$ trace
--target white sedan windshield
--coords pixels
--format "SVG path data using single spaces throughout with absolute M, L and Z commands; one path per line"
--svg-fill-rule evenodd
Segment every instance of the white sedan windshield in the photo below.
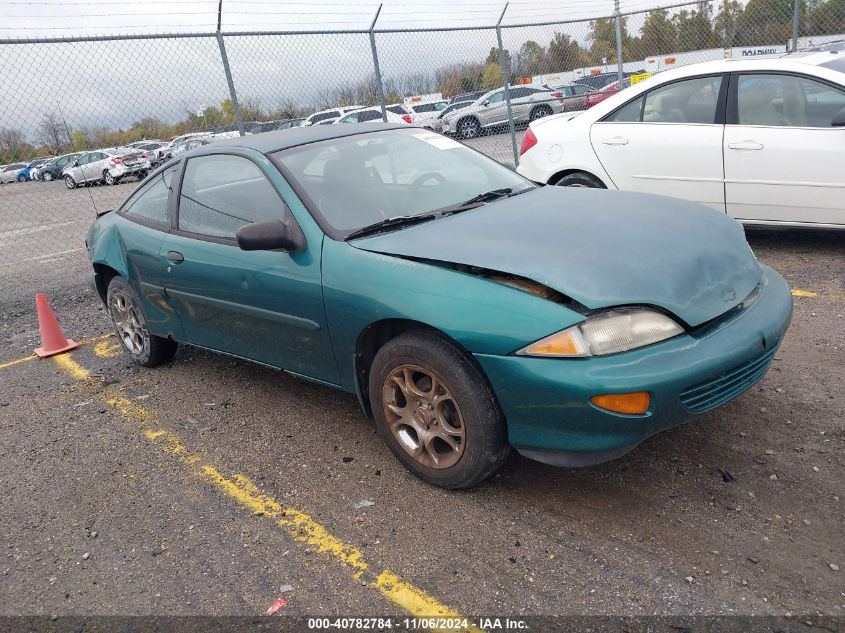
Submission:
M 321 216 L 338 237 L 388 218 L 423 214 L 461 203 L 480 194 L 493 190 L 509 189 L 516 192 L 533 187 L 532 183 L 495 161 L 447 137 L 420 130 L 391 130 L 328 140 L 280 152 L 274 156 L 311 198 Z

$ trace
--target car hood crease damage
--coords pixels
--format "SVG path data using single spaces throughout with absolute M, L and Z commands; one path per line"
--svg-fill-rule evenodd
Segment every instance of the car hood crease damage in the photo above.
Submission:
M 699 205 L 654 195 L 553 187 L 549 186 L 510 199 L 503 199 L 463 213 L 381 235 L 351 241 L 356 248 L 388 255 L 473 266 L 523 277 L 552 288 L 591 309 L 628 305 L 652 305 L 671 313 L 691 328 L 712 320 L 739 304 L 760 283 L 762 272 L 745 239 L 742 228 L 736 221 Z

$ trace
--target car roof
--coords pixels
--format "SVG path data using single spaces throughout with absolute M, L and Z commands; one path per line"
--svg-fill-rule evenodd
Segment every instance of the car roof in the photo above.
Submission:
M 327 140 L 392 129 L 407 129 L 408 125 L 400 124 L 387 124 L 380 122 L 368 122 L 348 126 L 322 125 L 303 127 L 297 127 L 281 130 L 276 130 L 218 141 L 213 146 L 222 147 L 228 146 L 250 148 L 265 153 L 269 153 L 293 147 Z
M 686 65 L 664 72 L 679 76 L 738 71 L 757 71 L 785 69 L 798 70 L 801 65 L 819 66 L 836 58 L 840 53 L 826 51 L 824 52 L 800 52 L 748 58 L 715 60 Z M 659 73 L 655 76 L 665 75 L 663 73 Z

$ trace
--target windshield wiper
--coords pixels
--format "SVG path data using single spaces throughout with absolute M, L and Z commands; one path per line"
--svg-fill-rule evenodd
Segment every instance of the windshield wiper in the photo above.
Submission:
M 346 241 L 380 232 L 387 229 L 403 227 L 421 223 L 434 219 L 437 215 L 432 212 L 427 214 L 405 216 L 396 216 L 374 223 L 353 231 L 345 237 Z
M 476 208 L 485 204 L 491 202 L 504 198 L 515 196 L 535 188 L 536 187 L 528 187 L 514 192 L 512 188 L 507 187 L 488 191 L 477 195 L 463 202 L 445 208 L 440 210 L 439 215 L 444 216 Z

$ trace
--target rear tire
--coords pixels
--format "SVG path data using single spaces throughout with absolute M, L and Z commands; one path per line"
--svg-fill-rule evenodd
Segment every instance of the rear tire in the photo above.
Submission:
M 64 178 L 65 184 L 68 189 L 74 189 L 77 187 L 77 183 L 75 181 L 70 175 L 66 175 Z
M 599 180 L 591 174 L 584 172 L 574 172 L 561 177 L 551 184 L 558 186 L 585 188 L 589 188 L 606 189 L 606 186 Z
M 137 177 L 138 182 L 142 181 L 147 177 L 148 173 L 145 169 L 136 173 L 136 179 Z
M 491 476 L 503 465 L 509 453 L 505 420 L 494 394 L 482 372 L 454 342 L 423 329 L 404 333 L 385 344 L 377 353 L 371 367 L 369 379 L 369 398 L 379 432 L 395 456 L 415 475 L 432 484 L 449 489 L 465 489 L 478 485 Z
M 151 368 L 171 360 L 178 349 L 178 344 L 171 339 L 153 335 L 149 333 L 146 320 L 138 295 L 131 286 L 123 277 L 115 276 L 110 281 L 107 292 L 106 305 L 118 338 L 122 346 L 136 364 Z
M 120 182 L 120 178 L 113 176 L 109 170 L 103 170 L 103 180 L 106 184 L 111 186 L 116 185 Z

